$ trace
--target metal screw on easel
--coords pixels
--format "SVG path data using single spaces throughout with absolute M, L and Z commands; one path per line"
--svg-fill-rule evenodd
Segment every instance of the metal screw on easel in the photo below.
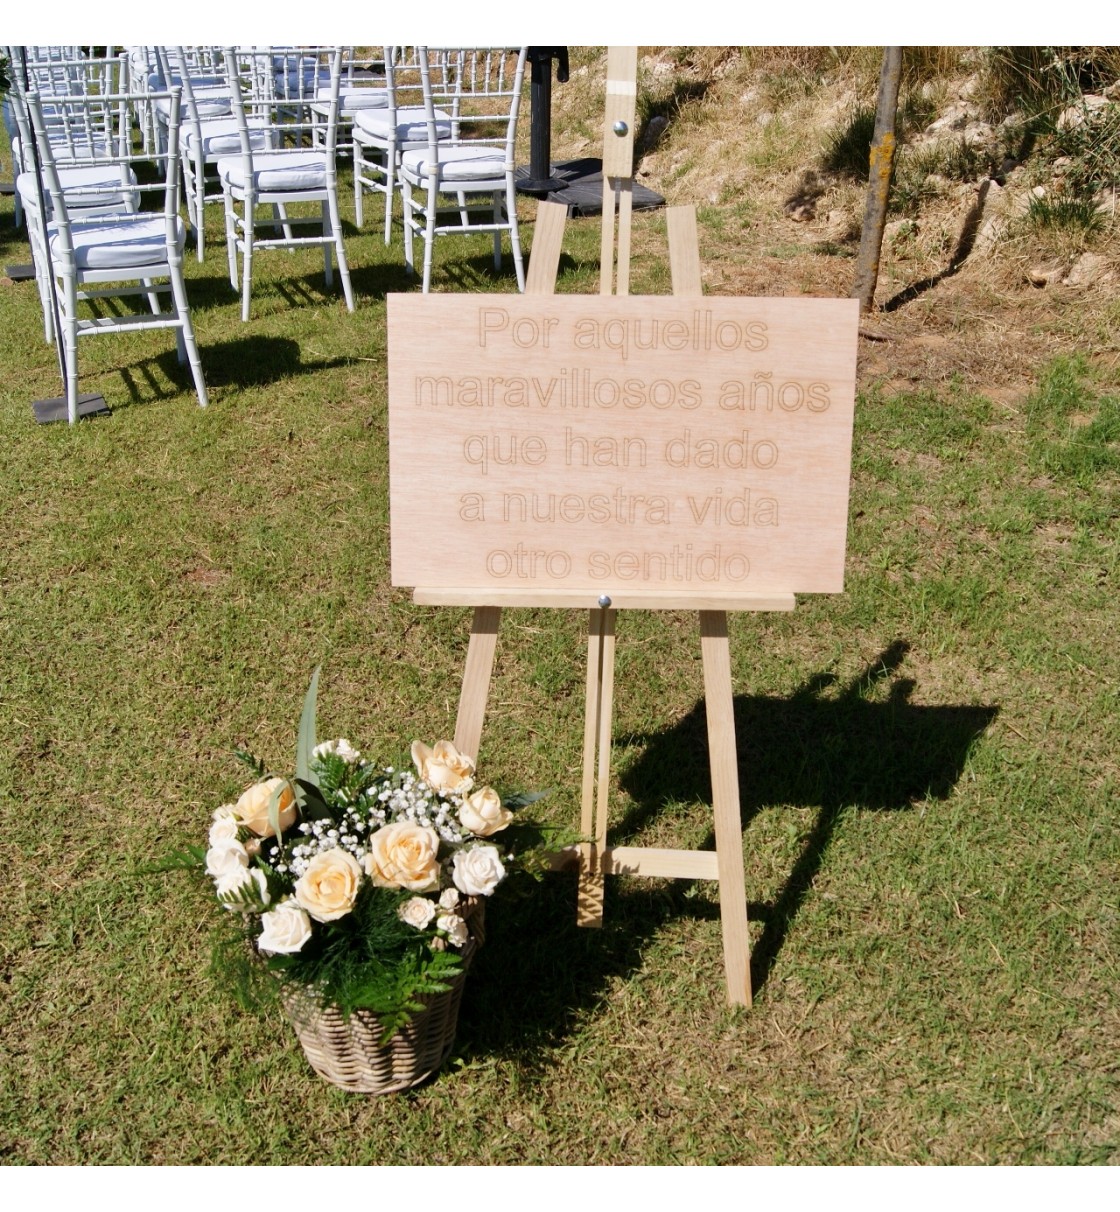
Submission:
M 629 128 L 627 123 L 623 120 L 619 119 L 613 125 L 613 132 L 620 137 L 624 137 L 628 134 Z
M 609 608 L 612 604 L 612 600 L 609 595 L 603 594 L 598 599 L 598 603 L 599 607 L 605 610 Z

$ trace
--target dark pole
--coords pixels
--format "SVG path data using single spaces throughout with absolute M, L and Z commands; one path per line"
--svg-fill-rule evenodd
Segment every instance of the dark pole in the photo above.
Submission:
M 517 180 L 517 188 L 525 193 L 544 194 L 565 187 L 566 181 L 551 175 L 550 147 L 551 141 L 551 89 L 553 60 L 557 60 L 557 80 L 563 84 L 569 77 L 568 48 L 559 46 L 530 46 L 527 55 L 531 68 L 530 91 L 531 113 L 530 148 L 530 165 Z

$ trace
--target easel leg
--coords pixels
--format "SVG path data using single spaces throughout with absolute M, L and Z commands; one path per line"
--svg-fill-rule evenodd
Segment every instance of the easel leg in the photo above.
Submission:
M 600 295 L 609 295 L 614 294 L 615 240 L 615 189 L 610 178 L 604 172 L 602 186 L 601 250 L 600 259 Z
M 458 751 L 477 760 L 502 608 L 491 606 L 475 607 L 457 716 L 454 744 Z
M 601 857 L 607 841 L 607 815 L 610 775 L 616 611 L 603 608 L 590 612 L 581 812 L 581 833 L 593 841 L 580 846 L 580 867 L 577 896 L 577 924 L 601 928 L 603 920 L 604 876 L 600 868 Z
M 700 611 L 700 623 L 721 915 L 728 1002 L 732 1005 L 751 1005 L 748 926 L 745 889 L 733 700 L 726 611 Z

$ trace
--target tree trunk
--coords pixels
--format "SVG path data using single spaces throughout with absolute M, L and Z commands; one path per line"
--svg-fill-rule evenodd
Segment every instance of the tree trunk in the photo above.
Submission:
M 870 153 L 869 182 L 855 280 L 850 297 L 859 298 L 861 312 L 869 312 L 873 304 L 896 149 L 895 123 L 901 72 L 902 47 L 885 47 L 883 55 L 874 133 Z

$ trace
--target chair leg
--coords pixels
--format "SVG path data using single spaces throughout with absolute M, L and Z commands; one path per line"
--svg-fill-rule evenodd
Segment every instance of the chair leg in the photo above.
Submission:
M 328 290 L 333 286 L 332 249 L 334 238 L 330 208 L 327 199 L 321 202 L 321 212 L 325 285 Z
M 512 182 L 508 180 L 507 185 L 506 207 L 512 251 L 519 292 L 524 293 L 525 289 L 525 273 L 522 253 L 519 236 L 519 229 L 516 208 L 516 192 Z
M 347 258 L 343 240 L 342 227 L 336 194 L 332 194 L 328 200 L 327 206 L 329 219 L 339 271 L 348 312 L 353 313 L 355 306 Z M 330 248 L 328 244 L 326 255 L 330 256 Z
M 75 320 L 68 316 L 63 316 L 64 328 L 63 341 L 66 370 L 66 386 L 68 421 L 72 426 L 77 420 L 78 394 L 77 331 Z
M 501 233 L 498 229 L 493 234 L 493 259 L 495 272 L 500 274 L 501 266 Z M 501 191 L 495 191 L 493 195 L 492 220 L 496 226 L 502 222 L 501 199 Z
M 384 172 L 385 192 L 385 219 L 384 242 L 387 247 L 391 242 L 392 222 L 394 195 L 396 184 L 397 151 L 395 143 L 390 143 L 385 152 L 385 168 Z
M 242 322 L 249 322 L 253 244 L 255 225 L 252 200 L 246 198 L 244 208 L 243 253 L 242 274 Z
M 234 200 L 230 191 L 226 188 L 223 192 L 227 250 L 227 261 L 231 285 L 236 292 L 238 284 L 236 253 L 237 236 L 236 229 L 236 215 Z
M 200 407 L 207 407 L 208 398 L 202 371 L 200 358 L 194 335 L 187 302 L 185 288 L 181 274 L 172 266 L 171 281 L 172 294 L 176 313 L 180 321 L 180 326 L 177 332 L 177 343 L 185 349 L 186 359 L 190 366 Z
M 355 137 L 352 141 L 352 159 L 354 179 L 355 220 L 357 228 L 362 229 L 364 219 L 363 204 L 363 193 L 362 176 L 365 166 L 364 154 L 358 141 Z
M 428 191 L 428 202 L 424 238 L 423 293 L 429 293 L 433 252 L 437 217 L 438 191 L 434 177 Z
M 204 259 L 204 245 L 205 195 L 206 184 L 205 179 L 205 159 L 201 156 L 195 163 L 195 198 L 196 214 L 195 229 L 197 262 L 202 263 Z
M 153 279 L 144 278 L 142 281 L 147 293 L 148 302 L 153 314 L 157 315 L 161 313 L 161 308 L 157 291 Z
M 415 274 L 413 250 L 412 193 L 410 182 L 407 178 L 402 178 L 402 194 L 404 233 L 405 259 L 406 267 L 410 274 Z
M 274 205 L 274 215 L 279 217 L 279 222 L 276 226 L 281 227 L 285 240 L 291 241 L 293 238 L 293 233 L 287 212 L 286 204 L 281 203 Z M 289 253 L 294 254 L 295 248 L 289 248 Z

